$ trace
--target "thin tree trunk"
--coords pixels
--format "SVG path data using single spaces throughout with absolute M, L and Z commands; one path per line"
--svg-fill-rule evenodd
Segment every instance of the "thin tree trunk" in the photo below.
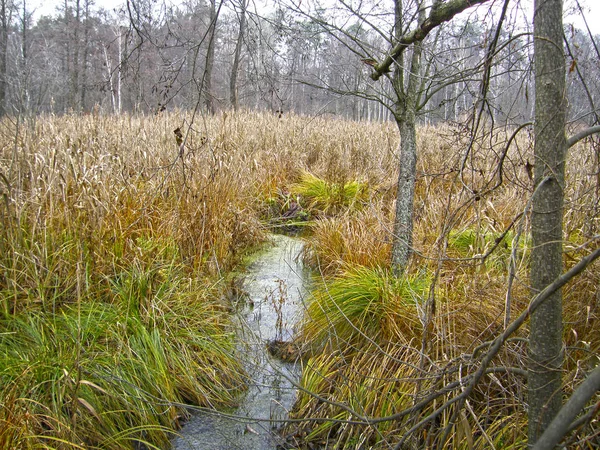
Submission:
M 124 76 L 125 72 L 125 68 L 126 60 L 125 56 L 127 49 L 123 50 L 123 29 L 118 25 L 118 46 L 119 58 L 117 84 L 117 113 L 121 115 L 122 107 L 122 80 Z
M 412 244 L 414 193 L 416 178 L 416 128 L 414 117 L 410 118 L 405 117 L 401 121 L 397 121 L 401 139 L 399 165 L 399 174 L 397 184 L 397 194 L 392 251 L 392 267 L 395 275 L 402 275 L 407 265 L 411 252 Z
M 532 228 L 531 281 L 533 293 L 539 292 L 559 277 L 562 271 L 562 226 L 565 159 L 566 151 L 565 126 L 565 62 L 563 49 L 562 0 L 534 0 L 534 49 L 536 94 L 535 99 L 535 160 L 534 183 L 536 187 L 532 203 Z M 533 445 L 555 417 L 562 405 L 562 389 L 561 370 L 563 362 L 562 341 L 562 292 L 557 291 L 531 315 L 529 345 L 528 389 L 529 403 L 529 446 Z
M 0 116 L 3 116 L 6 112 L 6 94 L 7 82 L 6 78 L 7 74 L 7 60 L 8 38 L 8 34 L 10 23 L 10 12 L 7 4 L 7 0 L 1 0 L 0 7 Z
M 22 7 L 21 53 L 20 82 L 21 82 L 20 97 L 20 107 L 23 112 L 27 112 L 29 109 L 29 85 L 28 87 L 29 77 L 27 76 L 28 58 L 28 40 L 29 15 L 27 11 L 27 4 L 26 0 L 23 0 Z
M 235 49 L 230 82 L 230 103 L 234 110 L 237 111 L 239 107 L 238 88 L 237 82 L 238 78 L 239 67 L 241 56 L 242 45 L 246 30 L 246 0 L 240 0 L 240 19 L 239 32 Z
M 216 9 L 216 0 L 210 0 L 210 24 L 209 26 L 210 30 L 208 36 L 209 37 L 203 81 L 203 94 L 205 97 L 205 103 L 207 110 L 210 114 L 214 114 L 215 111 L 214 98 L 212 90 L 212 75 L 214 63 L 215 45 L 214 46 L 217 16 Z
M 108 52 L 106 45 L 103 45 L 104 62 L 106 67 L 107 80 L 110 94 L 111 94 L 111 102 L 113 113 L 117 113 L 117 106 L 115 90 L 114 83 L 114 77 L 112 63 L 109 57 Z
M 86 97 L 87 91 L 86 87 L 87 81 L 88 50 L 89 40 L 89 12 L 90 0 L 85 0 L 85 14 L 83 52 L 83 58 L 81 70 L 81 91 L 80 106 L 82 110 L 85 110 L 86 104 Z
M 76 112 L 79 108 L 78 101 L 79 79 L 79 42 L 80 20 L 80 0 L 76 0 L 75 7 L 74 39 L 73 40 L 74 47 L 73 56 L 71 78 L 71 108 Z
M 416 179 L 416 111 L 418 100 L 419 75 L 421 70 L 422 43 L 419 41 L 414 44 L 408 81 L 408 86 L 404 89 L 403 65 L 401 57 L 394 70 L 394 87 L 398 99 L 395 110 L 395 117 L 400 133 L 400 144 L 399 175 L 397 185 L 397 195 L 391 261 L 393 273 L 399 275 L 403 273 L 408 263 L 412 248 L 414 195 Z M 396 0 L 396 36 L 402 36 L 402 9 L 401 0 Z M 424 9 L 419 10 L 419 23 L 425 19 Z

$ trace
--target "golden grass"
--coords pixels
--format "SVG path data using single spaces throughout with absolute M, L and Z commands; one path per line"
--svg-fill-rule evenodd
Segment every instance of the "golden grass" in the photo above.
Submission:
M 185 112 L 146 117 L 50 116 L 19 124 L 6 119 L 0 125 L 0 197 L 0 338 L 7 344 L 10 330 L 43 336 L 48 323 L 61 334 L 68 327 L 51 319 L 64 316 L 81 325 L 81 311 L 116 311 L 128 317 L 137 335 L 130 343 L 122 329 L 104 326 L 95 340 L 104 358 L 114 358 L 118 348 L 131 379 L 141 381 L 142 362 L 153 361 L 147 392 L 167 403 L 182 400 L 214 405 L 230 404 L 234 399 L 217 394 L 241 389 L 238 373 L 218 369 L 231 366 L 231 337 L 221 296 L 222 281 L 244 256 L 263 241 L 271 217 L 281 215 L 307 172 L 330 186 L 367 186 L 356 203 L 356 195 L 309 199 L 311 223 L 304 257 L 326 280 L 342 278 L 345 270 L 385 270 L 389 258 L 396 178 L 397 132 L 393 124 L 355 123 L 349 121 L 243 112 L 202 118 L 189 128 Z M 513 317 L 525 308 L 530 296 L 527 277 L 528 214 L 521 216 L 533 189 L 527 168 L 533 160 L 530 140 L 522 132 L 505 155 L 501 184 L 496 168 L 509 130 L 488 133 L 475 141 L 465 159 L 470 137 L 464 130 L 444 125 L 419 129 L 414 241 L 415 253 L 408 276 L 425 276 L 434 285 L 413 304 L 361 315 L 354 324 L 370 339 L 347 338 L 353 344 L 338 348 L 323 345 L 305 363 L 302 385 L 322 397 L 301 394 L 293 416 L 300 418 L 339 418 L 341 422 L 305 422 L 293 431 L 302 445 L 312 442 L 347 448 L 394 445 L 412 425 L 452 396 L 448 392 L 414 416 L 371 424 L 347 423 L 357 415 L 382 417 L 397 413 L 432 392 L 473 372 L 473 364 L 463 357 L 503 329 L 512 244 L 498 247 L 484 262 L 480 258 L 504 231 L 511 240 L 519 235 L 510 299 Z M 128 386 L 73 375 L 73 368 L 92 363 L 77 353 L 55 351 L 53 341 L 38 341 L 38 345 L 68 368 L 69 377 L 54 369 L 39 372 L 44 382 L 30 375 L 39 363 L 27 365 L 6 349 L 3 355 L 0 425 L 0 446 L 81 445 L 80 435 L 93 436 L 92 445 L 126 449 L 145 437 L 152 443 L 164 443 L 177 409 L 155 409 L 148 403 L 147 417 L 162 414 L 168 421 L 112 417 L 120 407 L 104 398 L 102 391 L 89 384 L 75 397 L 78 378 L 115 393 Z M 486 375 L 451 429 L 447 446 L 461 448 L 517 448 L 524 442 L 524 379 L 516 372 Z M 588 370 L 600 348 L 600 308 L 597 300 L 598 268 L 597 264 L 565 288 L 566 389 L 568 393 Z M 567 169 L 565 228 L 566 266 L 573 265 L 595 240 L 600 210 L 593 149 L 582 143 L 570 151 Z M 436 446 L 454 411 L 451 407 L 415 435 L 413 445 Z M 522 368 L 526 345 L 518 339 L 508 344 L 493 364 Z M 195 366 L 193 378 L 183 373 L 169 379 L 166 368 Z M 172 132 L 180 126 L 188 138 L 181 154 Z M 304 341 L 321 336 L 307 315 Z M 428 323 L 424 314 L 433 293 L 436 313 Z M 356 280 L 340 286 L 341 292 L 356 290 Z M 102 315 L 90 312 L 91 322 L 102 325 Z M 30 342 L 22 342 L 23 355 L 34 350 Z M 160 394 L 149 387 L 153 382 L 166 387 Z M 462 371 L 444 371 L 464 360 Z M 201 332 L 214 337 L 209 346 Z M 37 316 L 38 327 L 25 320 Z M 337 326 L 338 337 L 349 331 Z M 72 414 L 62 415 L 67 404 Z
M 475 368 L 466 356 L 502 331 L 509 301 L 513 318 L 525 309 L 531 296 L 528 286 L 528 216 L 526 206 L 533 189 L 526 165 L 533 160 L 530 141 L 520 136 L 506 154 L 501 185 L 496 167 L 504 146 L 502 134 L 476 141 L 467 160 L 463 158 L 468 139 L 460 131 L 442 126 L 421 129 L 418 138 L 419 160 L 415 204 L 415 254 L 408 274 L 428 272 L 434 281 L 434 288 L 422 298 L 421 307 L 413 318 L 423 321 L 426 302 L 434 295 L 436 309 L 432 322 L 426 323 L 426 358 L 421 360 L 420 334 L 411 340 L 412 330 L 389 343 L 406 349 L 407 337 L 412 346 L 395 373 L 387 368 L 394 360 L 393 356 L 368 342 L 361 345 L 344 337 L 346 333 L 336 328 L 335 319 L 339 311 L 329 311 L 330 323 L 324 324 L 322 319 L 311 320 L 311 308 L 321 304 L 320 293 L 310 306 L 301 336 L 318 346 L 324 340 L 342 343 L 337 350 L 326 347 L 323 353 L 310 357 L 305 368 L 303 385 L 334 404 L 328 404 L 303 393 L 293 416 L 308 419 L 297 431 L 296 439 L 339 448 L 361 448 L 366 445 L 386 449 L 403 436 L 418 420 L 397 420 L 382 433 L 382 424 L 347 424 L 323 420 L 328 418 L 349 421 L 361 416 L 375 418 L 393 414 L 377 403 L 382 399 L 375 393 L 386 391 L 391 383 L 402 383 L 404 395 L 414 401 L 469 374 Z M 449 424 L 455 410 L 452 406 L 408 441 L 414 446 L 440 448 L 442 436 L 450 426 L 445 448 L 520 448 L 526 441 L 525 379 L 520 371 L 499 372 L 484 378 L 471 396 L 470 407 L 459 414 L 457 423 Z M 315 222 L 307 239 L 306 261 L 325 275 L 334 275 L 320 291 L 337 291 L 345 267 L 359 265 L 365 267 L 385 266 L 389 257 L 389 244 L 393 218 L 393 184 L 396 171 L 392 168 L 389 177 L 379 179 L 378 195 L 364 211 L 347 210 Z M 567 395 L 581 377 L 581 363 L 590 371 L 600 346 L 600 337 L 591 327 L 600 327 L 596 291 L 598 272 L 597 264 L 565 289 L 565 340 L 569 346 L 565 381 Z M 568 268 L 588 251 L 596 233 L 596 179 L 583 169 L 593 158 L 589 147 L 581 146 L 575 150 L 567 171 L 567 199 L 574 208 L 567 207 L 565 218 L 565 261 Z M 494 366 L 524 369 L 527 332 L 523 328 L 494 360 Z M 370 314 L 371 322 L 360 321 L 360 327 L 377 343 L 389 342 L 379 332 L 387 327 L 378 314 Z M 444 395 L 419 412 L 418 418 L 425 417 L 455 394 Z M 368 403 L 354 402 L 367 383 L 372 394 Z M 355 291 L 358 283 L 347 278 L 346 294 Z M 445 369 L 459 365 L 464 367 L 457 373 L 444 373 Z M 395 413 L 413 405 L 408 401 L 395 407 Z M 509 274 L 512 278 L 510 291 L 507 295 Z M 411 321 L 399 318 L 404 326 Z
M 311 235 L 307 242 L 305 249 L 305 262 L 322 273 L 330 274 L 340 270 L 346 264 L 370 267 L 382 267 L 388 264 L 391 250 L 390 227 L 390 219 L 380 202 L 372 202 L 366 207 L 359 211 L 350 211 L 343 215 L 323 218 L 314 222 L 310 227 Z

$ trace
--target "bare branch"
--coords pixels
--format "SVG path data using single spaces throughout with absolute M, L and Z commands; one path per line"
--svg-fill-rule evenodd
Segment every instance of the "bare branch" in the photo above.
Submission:
M 504 332 L 497 337 L 492 342 L 488 351 L 485 355 L 477 371 L 472 374 L 469 378 L 469 383 L 461 394 L 449 400 L 419 422 L 406 432 L 397 444 L 395 448 L 399 450 L 411 433 L 413 433 L 422 427 L 422 426 L 438 417 L 442 412 L 454 404 L 458 403 L 457 410 L 461 410 L 466 400 L 471 394 L 477 384 L 486 373 L 488 373 L 490 364 L 510 336 L 522 326 L 530 315 L 535 310 L 555 292 L 566 284 L 573 278 L 579 274 L 590 264 L 600 256 L 600 248 L 597 248 L 579 261 L 576 265 L 556 279 L 533 298 L 530 303 L 528 308 L 506 328 Z M 419 404 L 412 407 L 411 410 L 415 410 L 417 406 L 421 407 L 430 402 L 429 398 Z
M 445 3 L 438 3 L 436 7 L 432 8 L 429 15 L 417 28 L 401 37 L 398 42 L 392 49 L 387 57 L 381 63 L 374 66 L 374 71 L 371 75 L 371 78 L 376 81 L 384 74 L 389 72 L 391 65 L 408 46 L 417 42 L 423 41 L 432 30 L 443 23 L 448 21 L 458 14 L 462 12 L 470 7 L 487 2 L 489 0 L 451 0 Z
M 540 450 L 553 448 L 557 445 L 568 430 L 570 425 L 586 404 L 600 389 L 600 364 L 591 373 L 578 387 L 567 402 L 562 408 L 535 444 L 532 450 Z
M 578 142 L 583 139 L 593 134 L 600 133 L 600 125 L 590 127 L 574 135 L 567 140 L 567 148 L 569 148 L 573 146 Z

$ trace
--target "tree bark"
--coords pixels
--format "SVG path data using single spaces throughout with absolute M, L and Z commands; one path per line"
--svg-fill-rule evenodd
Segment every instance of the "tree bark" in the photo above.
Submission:
M 418 41 L 414 44 L 407 86 L 404 87 L 403 58 L 401 53 L 394 70 L 393 85 L 398 99 L 395 106 L 395 119 L 400 132 L 400 144 L 399 173 L 397 185 L 397 194 L 391 262 L 393 273 L 398 276 L 403 273 L 408 263 L 412 247 L 414 194 L 416 179 L 416 163 L 417 159 L 416 146 L 416 112 L 419 95 L 418 89 L 421 69 L 422 42 Z M 396 36 L 398 40 L 402 35 L 402 0 L 396 0 L 395 10 L 396 18 Z M 420 9 L 419 14 L 419 23 L 422 23 L 425 17 L 424 9 Z
M 19 70 L 20 83 L 21 85 L 19 95 L 20 99 L 20 103 L 19 107 L 22 112 L 28 112 L 30 107 L 29 78 L 27 74 L 29 63 L 28 58 L 29 38 L 28 34 L 29 30 L 29 24 L 31 19 L 31 15 L 28 11 L 27 6 L 27 1 L 23 0 L 21 7 L 22 7 L 21 26 L 21 56 Z
M 233 109 L 237 111 L 239 107 L 238 88 L 237 80 L 238 80 L 239 67 L 241 58 L 241 52 L 243 41 L 246 31 L 246 9 L 247 7 L 246 0 L 240 0 L 239 27 L 239 32 L 236 44 L 230 80 L 230 102 Z
M 6 98 L 7 82 L 6 78 L 7 74 L 7 61 L 8 39 L 8 35 L 10 24 L 10 10 L 7 0 L 1 0 L 0 7 L 0 116 L 3 116 L 6 112 Z
M 536 188 L 532 202 L 532 232 L 531 277 L 532 290 L 535 295 L 559 277 L 562 271 L 562 226 L 565 159 L 566 151 L 565 124 L 565 60 L 562 42 L 563 36 L 562 18 L 563 0 L 534 0 L 534 53 L 536 94 L 535 103 L 535 162 L 534 183 Z M 562 340 L 562 293 L 559 289 L 531 315 L 529 345 L 528 381 L 529 415 L 528 443 L 531 447 L 546 429 L 562 406 L 562 389 L 561 370 L 563 361 Z
M 207 110 L 210 114 L 214 114 L 215 111 L 214 98 L 212 91 L 212 75 L 214 63 L 215 46 L 214 44 L 216 33 L 216 23 L 217 19 L 216 4 L 216 0 L 210 0 L 210 20 L 208 38 L 209 38 L 206 58 L 205 63 L 205 69 L 203 79 L 203 87 L 202 92 L 204 96 L 205 103 Z
M 72 67 L 71 77 L 70 96 L 71 97 L 70 106 L 74 112 L 79 110 L 79 51 L 79 47 L 81 16 L 80 0 L 75 0 L 75 22 L 70 26 L 74 26 L 73 31 L 73 46 L 74 44 Z
M 550 425 L 536 443 L 533 450 L 542 450 L 554 448 L 560 441 L 567 432 L 569 428 L 588 402 L 600 389 L 600 364 L 590 374 L 577 388 L 569 400 L 556 416 Z
M 90 24 L 90 0 L 85 0 L 84 19 L 84 27 L 83 52 L 83 56 L 81 70 L 81 77 L 80 106 L 81 110 L 85 111 L 86 109 L 87 79 L 88 53 L 89 40 Z

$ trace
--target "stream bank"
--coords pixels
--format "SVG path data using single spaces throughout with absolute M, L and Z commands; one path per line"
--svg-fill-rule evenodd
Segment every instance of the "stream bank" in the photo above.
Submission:
M 309 287 L 309 272 L 305 270 L 299 257 L 303 244 L 300 239 L 281 235 L 272 235 L 273 245 L 263 253 L 248 267 L 243 284 L 243 289 L 248 295 L 247 305 L 240 307 L 237 321 L 238 353 L 249 376 L 248 389 L 241 398 L 239 407 L 227 414 L 195 412 L 172 442 L 173 450 L 272 450 L 283 443 L 275 430 L 286 418 L 296 399 L 296 393 L 293 384 L 298 382 L 301 374 L 299 364 L 282 360 L 269 355 L 268 343 L 288 341 L 292 338 L 294 325 L 300 317 L 304 307 L 303 300 Z

